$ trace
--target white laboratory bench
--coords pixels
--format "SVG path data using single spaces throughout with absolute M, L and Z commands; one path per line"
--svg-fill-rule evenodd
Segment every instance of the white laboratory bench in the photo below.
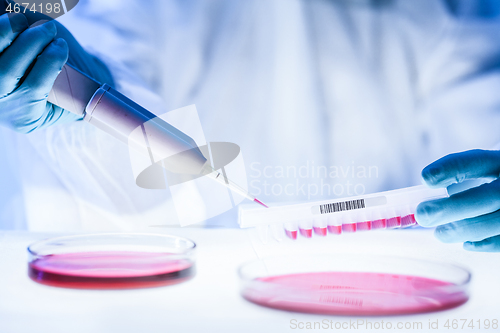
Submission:
M 387 331 L 381 328 L 352 327 L 352 322 L 362 320 L 373 323 L 392 322 L 393 331 L 422 332 L 465 332 L 500 331 L 500 328 L 484 330 L 485 320 L 500 320 L 500 254 L 466 252 L 457 244 L 443 244 L 434 239 L 431 230 L 416 229 L 409 230 L 376 231 L 304 240 L 293 244 L 289 242 L 282 244 L 275 242 L 261 243 L 254 230 L 182 228 L 165 228 L 154 231 L 190 238 L 197 243 L 197 273 L 192 280 L 177 285 L 147 289 L 103 291 L 62 289 L 40 285 L 30 280 L 27 275 L 27 247 L 31 242 L 58 235 L 21 232 L 0 232 L 0 333 L 36 332 L 47 333 L 83 333 L 118 332 L 122 333 L 191 332 L 274 332 L 316 331 L 320 332 L 347 331 L 364 332 Z M 361 253 L 386 254 L 447 261 L 468 267 L 473 274 L 470 291 L 472 296 L 467 303 L 457 308 L 440 312 L 405 316 L 381 317 L 348 317 L 302 314 L 264 308 L 248 302 L 239 295 L 238 266 L 247 261 L 266 256 L 285 253 L 325 253 L 339 255 L 343 253 Z M 397 329 L 397 324 L 422 322 L 422 329 Z M 461 329 L 462 323 L 461 319 L 474 320 L 476 327 Z M 324 322 L 342 324 L 344 329 L 326 328 Z M 324 327 L 317 329 L 306 329 L 308 323 L 320 322 Z M 439 329 L 428 329 L 429 322 L 439 323 Z M 451 325 L 453 319 L 458 319 L 459 327 L 455 330 Z M 449 318 L 450 329 L 443 326 Z M 482 326 L 478 329 L 478 319 Z

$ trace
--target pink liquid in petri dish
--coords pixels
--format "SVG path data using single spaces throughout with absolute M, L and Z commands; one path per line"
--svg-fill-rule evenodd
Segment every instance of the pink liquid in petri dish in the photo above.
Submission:
M 316 235 L 323 236 L 323 237 L 327 235 L 327 229 L 326 227 L 322 228 L 317 227 L 313 227 L 314 232 Z
M 303 237 L 310 238 L 312 237 L 312 229 L 304 229 L 300 228 L 300 233 Z
M 372 221 L 372 229 L 385 229 L 387 226 L 386 219 L 378 219 L 380 220 L 376 220 Z
M 298 232 L 295 230 L 285 230 L 285 233 L 287 237 L 293 240 L 296 240 L 297 238 Z
M 342 226 L 335 226 L 329 225 L 327 228 L 329 233 L 339 235 L 342 233 Z
M 357 224 L 355 223 L 351 223 L 353 224 L 343 224 L 342 227 L 342 231 L 345 232 L 352 233 L 356 232 L 357 228 Z
M 451 283 L 422 277 L 405 275 L 356 272 L 320 272 L 318 273 L 306 273 L 276 276 L 261 278 L 250 281 L 242 291 L 242 295 L 248 300 L 259 305 L 282 310 L 308 313 L 338 315 L 396 315 L 429 312 L 453 308 L 462 304 L 468 300 L 468 295 L 464 289 Z
M 396 228 L 401 226 L 401 217 L 392 217 L 394 218 L 387 219 L 387 228 Z
M 401 227 L 403 228 L 415 225 L 417 224 L 414 214 L 412 214 L 402 217 L 401 222 Z
M 175 259 L 176 254 L 164 253 L 130 252 L 86 252 L 82 253 L 59 254 L 42 257 L 29 263 L 28 271 L 29 277 L 34 281 L 46 285 L 66 288 L 89 289 L 122 289 L 155 287 L 176 284 L 190 279 L 194 273 L 193 263 L 186 259 Z
M 372 222 L 370 221 L 365 221 L 367 222 L 362 222 L 356 223 L 358 232 L 359 231 L 367 231 L 372 229 Z

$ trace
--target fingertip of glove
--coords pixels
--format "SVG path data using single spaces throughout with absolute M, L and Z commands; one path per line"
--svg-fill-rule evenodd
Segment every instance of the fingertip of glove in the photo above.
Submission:
M 50 33 L 55 35 L 56 33 L 57 35 L 57 29 L 56 25 L 53 21 L 49 21 L 43 24 L 43 25 L 49 32 Z
M 67 43 L 64 39 L 60 38 L 59 38 L 55 40 L 50 44 L 50 49 L 51 50 L 47 49 L 49 56 L 53 60 L 67 60 L 69 49 Z
M 483 252 L 500 252 L 500 236 L 493 236 L 495 237 L 488 238 L 480 241 L 474 242 L 468 241 L 463 244 L 463 248 L 468 251 Z
M 442 168 L 438 166 L 434 165 L 429 165 L 423 169 L 421 175 L 426 185 L 433 186 L 439 185 L 443 178 L 443 175 Z
M 57 27 L 55 23 L 51 20 L 39 20 L 31 25 L 30 28 L 30 29 L 38 27 L 42 27 L 51 35 L 55 36 L 57 33 Z
M 61 49 L 68 49 L 68 45 L 66 41 L 62 38 L 58 38 L 52 42 L 52 45 Z
M 476 243 L 472 242 L 471 242 L 467 241 L 469 242 L 464 242 L 463 245 L 463 249 L 467 251 L 477 251 L 477 248 Z
M 432 204 L 425 202 L 421 202 L 417 207 L 415 215 L 416 220 L 420 226 L 425 227 L 431 227 L 432 225 L 433 218 L 432 218 L 435 213 L 435 209 L 436 210 Z
M 16 33 L 23 31 L 29 27 L 28 21 L 24 14 L 18 13 L 13 13 L 15 14 L 10 14 L 8 15 L 11 26 L 13 32 Z
M 49 64 L 51 64 L 51 68 L 57 69 L 59 74 L 63 66 L 66 62 L 68 58 L 69 53 L 69 49 L 67 44 L 65 40 L 61 38 L 58 38 L 50 43 L 49 45 L 43 52 L 39 57 L 39 59 L 43 59 Z
M 435 237 L 439 240 L 444 243 L 455 243 L 456 241 L 457 240 L 453 238 L 453 231 L 454 229 L 452 225 L 443 225 L 437 227 L 434 232 Z

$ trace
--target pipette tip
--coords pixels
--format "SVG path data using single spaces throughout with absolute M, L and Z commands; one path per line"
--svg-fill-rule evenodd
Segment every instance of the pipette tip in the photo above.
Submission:
M 254 201 L 267 208 L 270 208 L 268 206 L 259 200 L 255 198 Z

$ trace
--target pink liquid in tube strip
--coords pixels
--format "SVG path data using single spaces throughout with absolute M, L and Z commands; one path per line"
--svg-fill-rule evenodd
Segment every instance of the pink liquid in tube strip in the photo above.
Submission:
M 372 221 L 372 229 L 385 229 L 387 225 L 386 220 L 387 219 L 380 219 Z
M 410 214 L 401 218 L 401 227 L 404 228 L 410 226 L 416 225 L 417 223 L 414 214 Z
M 329 225 L 327 228 L 327 229 L 330 234 L 339 235 L 342 233 L 342 227 L 341 225 L 337 226 L 333 226 Z
M 287 237 L 293 240 L 296 240 L 298 235 L 298 232 L 295 230 L 289 230 L 285 229 L 285 233 Z
M 301 229 L 303 228 L 299 229 L 300 230 L 300 234 L 304 237 L 307 238 L 311 238 L 312 236 L 312 229 Z
M 399 228 L 401 225 L 401 217 L 397 216 L 398 217 L 394 217 L 387 219 L 387 228 Z
M 345 233 L 353 233 L 357 231 L 357 224 L 355 223 L 351 223 L 353 224 L 343 224 L 342 227 L 342 231 Z
M 270 207 L 266 209 L 240 209 L 239 223 L 242 228 L 253 227 L 260 225 L 294 223 L 300 225 L 311 225 L 314 220 L 313 229 L 305 228 L 298 228 L 299 232 L 285 227 L 285 234 L 291 239 L 295 240 L 299 238 L 323 237 L 328 234 L 337 235 L 344 233 L 351 233 L 384 229 L 404 228 L 416 225 L 415 212 L 417 206 L 420 202 L 449 197 L 446 189 L 431 189 L 424 186 L 417 186 L 409 188 L 339 199 L 285 206 Z M 330 219 L 336 220 L 339 225 L 329 225 Z M 326 229 L 317 227 L 319 225 L 327 225 Z
M 319 236 L 323 236 L 321 237 L 327 236 L 327 228 L 325 227 L 313 227 L 314 233 Z
M 368 221 L 366 222 L 360 222 L 356 224 L 357 226 L 357 230 L 360 231 L 367 231 L 372 229 L 372 221 Z

